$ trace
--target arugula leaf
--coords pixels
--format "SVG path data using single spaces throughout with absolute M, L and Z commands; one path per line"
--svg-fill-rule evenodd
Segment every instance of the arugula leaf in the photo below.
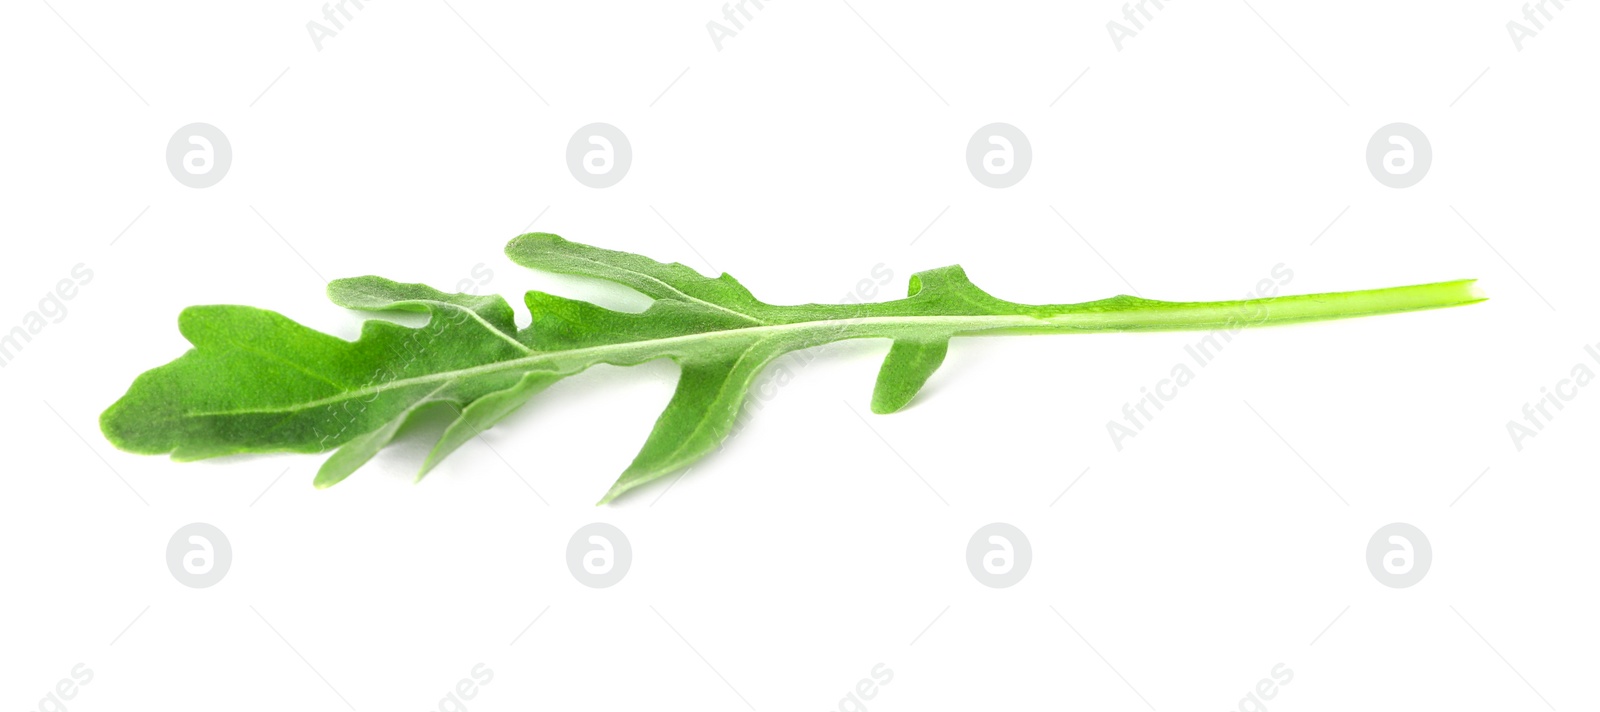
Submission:
M 1124 296 L 1077 304 L 1025 305 L 996 298 L 974 285 L 957 265 L 914 274 L 906 299 L 854 305 L 772 305 L 759 300 L 727 273 L 712 279 L 682 265 L 584 245 L 542 232 L 513 239 L 505 251 L 513 261 L 530 268 L 602 279 L 631 287 L 655 300 L 641 313 L 616 312 L 590 303 L 536 291 L 525 294 L 532 324 L 517 330 L 512 309 L 501 297 L 453 294 L 373 276 L 336 280 L 327 287 L 331 301 L 353 310 L 426 312 L 430 321 L 415 329 L 384 320 L 369 320 L 353 343 L 312 330 L 273 312 L 244 306 L 199 306 L 182 311 L 178 327 L 194 348 L 172 362 L 144 373 L 101 417 L 102 432 L 117 447 L 133 453 L 168 454 L 180 461 L 251 452 L 336 450 L 316 475 L 315 486 L 328 487 L 346 478 L 388 444 L 411 418 L 428 408 L 449 407 L 456 415 L 420 468 L 419 479 L 455 450 L 559 380 L 598 364 L 630 366 L 665 357 L 680 364 L 680 383 L 642 448 L 600 503 L 687 466 L 715 450 L 730 432 L 751 386 L 767 364 L 786 353 L 848 338 L 892 339 L 872 396 L 872 411 L 887 414 L 907 406 L 942 363 L 952 336 L 1109 331 L 1208 330 L 1341 318 L 1464 305 L 1485 299 L 1471 280 L 1362 291 L 1217 302 L 1164 302 Z

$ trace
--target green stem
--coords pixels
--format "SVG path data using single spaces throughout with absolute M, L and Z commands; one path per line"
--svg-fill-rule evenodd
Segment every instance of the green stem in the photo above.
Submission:
M 1441 308 L 1471 304 L 1486 300 L 1483 293 L 1471 279 L 1378 289 L 1212 302 L 1165 302 L 1124 296 L 1093 302 L 1045 307 L 1048 313 L 1041 315 L 1048 325 L 1008 328 L 983 333 L 1111 331 L 1157 331 L 1230 329 L 1278 324 L 1326 320 Z

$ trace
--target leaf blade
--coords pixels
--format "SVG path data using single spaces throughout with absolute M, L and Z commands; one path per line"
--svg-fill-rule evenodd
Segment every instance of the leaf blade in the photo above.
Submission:
M 912 400 L 943 362 L 948 351 L 949 337 L 895 339 L 879 371 L 871 402 L 872 412 L 879 414 L 889 414 L 904 408 Z
M 770 361 L 785 351 L 768 342 L 755 342 L 734 356 L 682 362 L 679 382 L 671 399 L 660 415 L 636 457 L 597 504 L 605 504 L 630 490 L 683 468 L 720 447 L 732 429 L 752 383 Z

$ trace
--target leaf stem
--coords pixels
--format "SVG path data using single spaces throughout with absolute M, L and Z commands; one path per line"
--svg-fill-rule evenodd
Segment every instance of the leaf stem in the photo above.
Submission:
M 1010 328 L 985 333 L 1104 331 L 1147 331 L 1202 330 L 1249 327 L 1336 319 L 1460 306 L 1486 300 L 1483 293 L 1471 279 L 1378 289 L 1288 296 L 1258 299 L 1206 302 L 1165 302 L 1125 296 L 1094 302 L 1057 306 L 1054 314 L 1042 315 L 1049 326 Z

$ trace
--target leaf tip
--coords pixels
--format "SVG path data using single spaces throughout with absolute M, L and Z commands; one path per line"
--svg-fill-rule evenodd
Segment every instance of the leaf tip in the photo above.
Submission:
M 887 414 L 899 411 L 912 402 L 944 360 L 948 350 L 948 336 L 929 340 L 895 339 L 880 369 L 871 400 L 871 410 L 876 414 Z
M 601 506 L 608 505 L 622 495 L 630 491 L 645 480 L 634 480 L 630 481 L 625 477 L 620 479 L 609 488 L 602 498 L 595 503 L 595 506 Z
M 120 450 L 125 450 L 123 436 L 117 417 L 123 400 L 119 400 L 100 413 L 97 422 L 102 435 L 107 441 Z
M 330 457 L 318 471 L 312 483 L 317 490 L 325 490 L 339 483 L 349 476 L 353 471 L 345 467 L 334 465 L 337 461 L 338 457 Z
M 371 277 L 363 278 L 339 278 L 329 281 L 325 288 L 325 296 L 336 305 L 354 308 L 350 305 L 359 303 L 358 295 L 360 285 L 375 278 Z
M 520 258 L 533 254 L 549 251 L 569 241 L 552 233 L 539 232 L 523 233 L 509 241 L 504 251 L 514 262 L 528 266 Z
M 879 394 L 875 394 L 869 407 L 874 414 L 883 415 L 892 414 L 902 409 L 908 404 L 910 399 L 898 400 L 885 397 L 879 397 Z

